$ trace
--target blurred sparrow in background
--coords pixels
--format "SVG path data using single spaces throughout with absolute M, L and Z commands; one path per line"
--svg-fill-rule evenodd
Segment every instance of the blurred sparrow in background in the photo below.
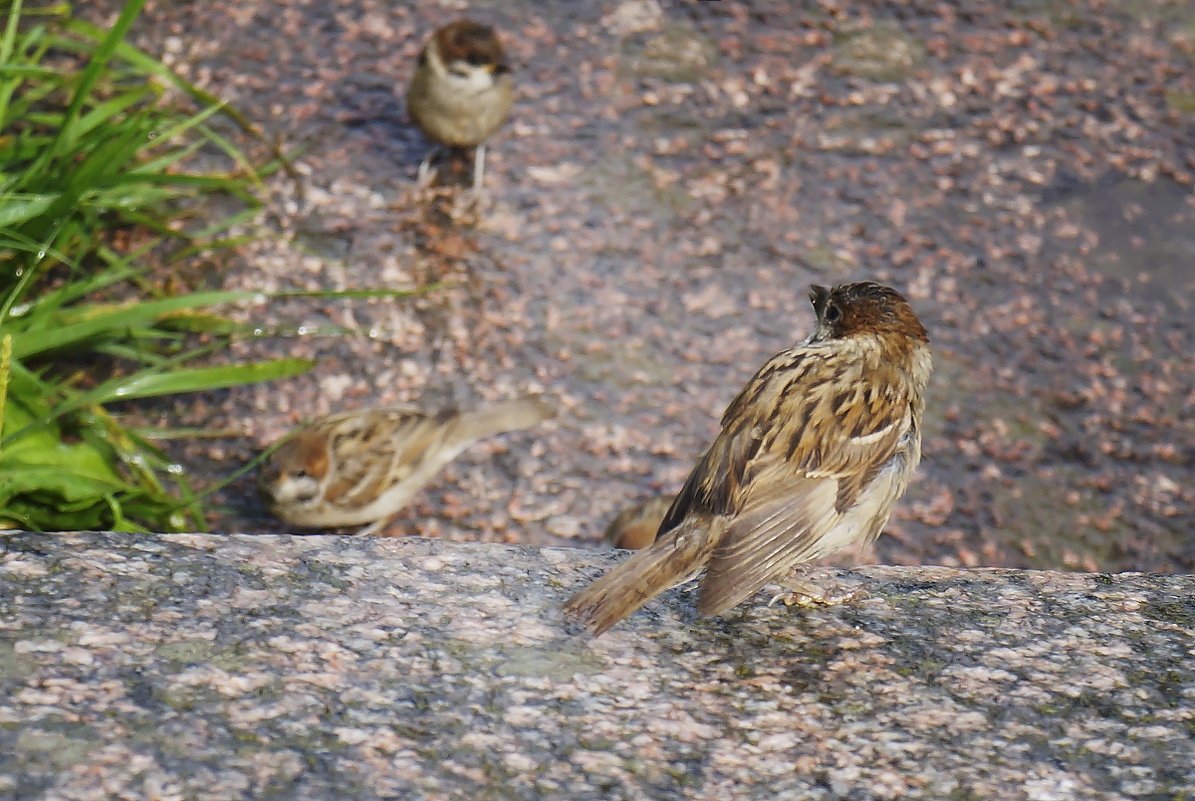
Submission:
M 413 121 L 437 145 L 452 148 L 474 148 L 473 189 L 480 188 L 484 180 L 485 141 L 507 120 L 513 101 L 513 86 L 509 68 L 500 42 L 494 30 L 488 26 L 463 19 L 439 28 L 425 45 L 407 90 L 408 111 Z M 426 181 L 432 159 L 440 148 L 436 147 L 421 163 L 418 177 L 420 184 Z
M 258 478 L 258 489 L 269 511 L 284 522 L 304 529 L 372 524 L 360 533 L 371 533 L 402 508 L 435 474 L 470 444 L 487 436 L 530 427 L 554 414 L 538 397 L 497 402 L 483 409 L 467 412 L 447 410 L 431 416 L 409 407 L 389 407 L 326 415 L 300 427 L 265 461 Z
M 647 500 L 626 508 L 613 518 L 605 530 L 604 537 L 613 547 L 634 550 L 644 548 L 653 542 L 660 525 L 672 502 L 672 496 L 656 496 Z
M 564 608 L 599 635 L 656 595 L 703 571 L 696 610 L 704 616 L 724 613 L 797 565 L 854 544 L 872 542 L 880 533 L 920 458 L 923 395 L 933 367 L 926 331 L 904 297 L 888 287 L 868 282 L 809 290 L 817 321 L 806 340 L 772 357 L 749 381 L 723 414 L 720 433 L 699 460 L 665 516 L 653 545 L 637 552 L 569 600 Z M 817 589 L 802 585 L 799 594 L 817 598 Z

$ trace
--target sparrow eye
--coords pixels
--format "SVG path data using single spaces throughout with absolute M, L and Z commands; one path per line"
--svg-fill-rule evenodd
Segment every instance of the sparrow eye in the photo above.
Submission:
M 841 310 L 835 305 L 831 305 L 826 308 L 825 317 L 826 322 L 833 323 L 838 321 L 841 316 Z
M 486 65 L 489 61 L 484 55 L 477 53 L 470 53 L 464 58 L 470 65 L 478 67 Z

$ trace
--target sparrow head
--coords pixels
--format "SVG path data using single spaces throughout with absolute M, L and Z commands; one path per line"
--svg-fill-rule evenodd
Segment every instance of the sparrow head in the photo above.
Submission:
M 811 286 L 809 295 L 817 320 L 809 341 L 814 342 L 865 334 L 899 335 L 925 343 L 929 342 L 927 333 L 904 296 L 891 288 L 870 281 L 838 285 L 832 288 L 816 285 Z
M 312 430 L 302 430 L 275 450 L 263 466 L 258 478 L 258 491 L 268 506 L 308 502 L 317 498 L 321 491 L 321 485 L 329 470 L 330 462 L 327 443 L 324 438 Z
M 467 19 L 462 19 L 437 29 L 420 59 L 421 66 L 429 59 L 428 50 L 432 49 L 450 77 L 463 82 L 489 85 L 498 76 L 510 71 L 503 48 L 493 28 Z

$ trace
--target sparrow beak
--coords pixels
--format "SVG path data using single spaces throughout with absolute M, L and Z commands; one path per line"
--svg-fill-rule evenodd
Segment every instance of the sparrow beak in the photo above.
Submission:
M 814 310 L 816 319 L 814 327 L 808 338 L 808 342 L 818 342 L 831 338 L 833 333 L 825 318 L 827 308 L 829 304 L 830 290 L 826 287 L 818 285 L 811 285 L 809 292 L 809 298 Z
M 823 319 L 825 311 L 828 305 L 830 291 L 827 287 L 819 285 L 811 285 L 808 293 L 809 299 L 814 309 L 816 318 L 819 322 Z

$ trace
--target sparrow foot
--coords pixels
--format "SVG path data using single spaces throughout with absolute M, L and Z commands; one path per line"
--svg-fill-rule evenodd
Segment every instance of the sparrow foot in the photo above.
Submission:
M 474 225 L 485 216 L 493 206 L 493 199 L 487 190 L 483 187 L 470 187 L 453 195 L 451 203 L 447 205 L 445 210 L 449 218 L 457 224 L 466 225 Z
M 778 581 L 787 591 L 776 594 L 769 602 L 768 607 L 781 600 L 786 606 L 810 606 L 817 605 L 832 606 L 863 598 L 868 595 L 862 588 L 859 580 L 849 575 L 842 575 L 837 572 L 818 568 L 796 567 Z
M 371 536 L 377 533 L 389 521 L 388 517 L 373 522 L 361 528 L 360 530 L 353 532 L 353 536 Z
M 445 151 L 441 146 L 434 146 L 426 155 L 417 168 L 416 183 L 417 188 L 426 189 L 431 187 L 437 176 L 437 170 L 433 167 L 433 163 L 442 157 Z

